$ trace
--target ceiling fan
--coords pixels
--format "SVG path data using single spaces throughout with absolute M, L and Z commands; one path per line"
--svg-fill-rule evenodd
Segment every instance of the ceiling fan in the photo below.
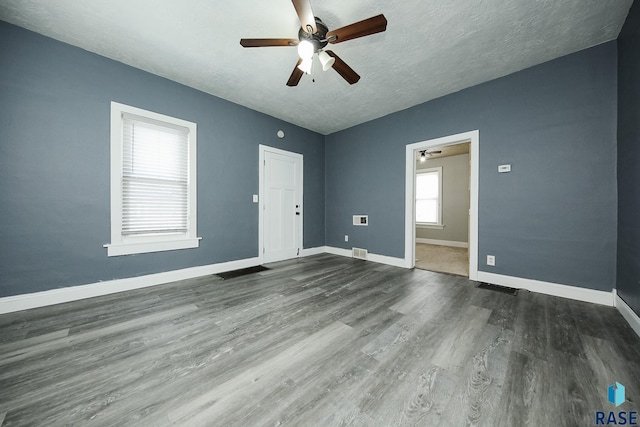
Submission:
M 422 162 L 426 161 L 428 157 L 430 157 L 435 154 L 439 154 L 443 152 L 440 150 L 433 150 L 428 149 L 420 151 L 420 161 Z
M 304 73 L 311 74 L 313 57 L 317 52 L 324 71 L 331 67 L 335 70 L 350 84 L 355 84 L 361 77 L 331 50 L 323 50 L 329 43 L 334 44 L 354 39 L 385 31 L 387 24 L 387 20 L 382 14 L 330 31 L 320 18 L 315 17 L 311 8 L 310 0 L 291 0 L 297 13 L 301 26 L 298 35 L 298 39 L 272 38 L 262 39 L 241 39 L 240 44 L 244 47 L 297 46 L 300 58 L 287 82 L 287 86 L 296 86 Z

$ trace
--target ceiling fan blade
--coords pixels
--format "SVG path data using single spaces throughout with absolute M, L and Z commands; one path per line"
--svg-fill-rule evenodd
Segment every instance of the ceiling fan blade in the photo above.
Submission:
M 357 82 L 361 77 L 350 67 L 336 55 L 336 54 L 329 50 L 326 51 L 326 53 L 336 60 L 332 66 L 349 84 L 353 84 Z
M 297 67 L 302 63 L 302 59 L 298 59 L 298 61 L 289 79 L 286 84 L 288 86 L 297 86 L 300 80 L 304 73 L 304 72 Z
M 336 39 L 329 42 L 334 43 L 338 43 L 353 39 L 358 38 L 385 31 L 387 25 L 387 21 L 383 14 L 382 14 L 363 20 L 347 26 L 334 30 L 330 31 L 326 34 L 326 38 L 329 39 L 336 35 Z
M 295 46 L 300 42 L 296 39 L 271 38 L 267 39 L 241 39 L 240 43 L 244 48 L 256 47 L 285 46 Z
M 292 0 L 294 7 L 299 18 L 300 24 L 303 29 L 311 34 L 317 33 L 317 29 L 314 15 L 311 7 L 310 0 Z M 309 27 L 311 27 L 311 31 L 309 31 Z

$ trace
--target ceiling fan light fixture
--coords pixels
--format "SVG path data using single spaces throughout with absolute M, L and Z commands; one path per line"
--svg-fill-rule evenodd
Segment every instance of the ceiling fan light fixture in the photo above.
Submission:
M 313 61 L 311 56 L 311 58 L 307 58 L 303 59 L 301 63 L 296 67 L 305 73 L 307 74 L 311 74 L 312 64 Z
M 304 60 L 313 58 L 312 57 L 315 52 L 315 47 L 313 43 L 307 40 L 302 40 L 298 45 L 298 54 L 300 58 Z
M 426 151 L 422 151 L 420 157 L 420 162 L 425 162 L 426 160 Z
M 339 57 L 329 49 L 325 54 L 323 50 L 329 43 L 334 44 L 375 34 L 386 31 L 387 21 L 382 14 L 347 25 L 330 31 L 326 24 L 319 18 L 315 16 L 311 7 L 311 0 L 292 0 L 300 25 L 298 32 L 298 39 L 277 38 L 241 39 L 240 45 L 246 48 L 276 46 L 297 46 L 299 58 L 286 84 L 290 87 L 297 86 L 304 73 L 311 74 L 313 57 L 317 52 L 324 71 L 332 68 L 351 86 L 360 80 L 360 76 Z
M 318 56 L 320 61 L 322 65 L 323 71 L 326 71 L 332 67 L 335 62 L 335 58 L 331 57 L 330 55 L 323 51 L 321 51 Z

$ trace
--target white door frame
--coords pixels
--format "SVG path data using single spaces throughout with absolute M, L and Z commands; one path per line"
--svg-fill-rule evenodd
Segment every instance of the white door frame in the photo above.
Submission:
M 415 268 L 415 191 L 416 151 L 461 143 L 470 142 L 470 154 L 471 158 L 470 175 L 470 201 L 469 224 L 469 280 L 478 280 L 478 194 L 479 172 L 479 130 L 467 132 L 419 142 L 406 145 L 406 172 L 405 231 L 405 268 Z
M 261 265 L 264 261 L 264 213 L 265 207 L 264 202 L 265 188 L 264 190 L 265 156 L 265 152 L 268 151 L 277 154 L 296 158 L 300 160 L 301 168 L 300 166 L 299 177 L 300 189 L 299 193 L 300 215 L 298 223 L 298 246 L 299 250 L 298 257 L 303 248 L 303 219 L 304 215 L 303 194 L 304 185 L 303 184 L 303 175 L 304 162 L 302 154 L 291 152 L 284 150 L 260 144 L 259 147 L 259 231 L 259 250 L 258 258 Z

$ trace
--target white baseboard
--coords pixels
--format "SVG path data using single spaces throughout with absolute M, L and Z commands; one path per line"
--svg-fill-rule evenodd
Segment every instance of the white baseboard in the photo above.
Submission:
M 99 282 L 85 285 L 73 286 L 45 291 L 0 298 L 0 314 L 7 313 L 68 302 L 142 288 L 188 279 L 234 270 L 256 266 L 260 264 L 258 257 L 182 269 L 136 277 Z
M 632 310 L 630 306 L 615 293 L 615 305 L 618 310 L 636 333 L 640 337 L 640 317 Z
M 478 271 L 478 281 L 509 287 L 520 289 L 524 289 L 535 292 L 550 295 L 576 300 L 610 306 L 614 306 L 614 296 L 613 292 L 602 291 L 560 284 L 497 274 L 482 271 Z
M 434 245 L 447 246 L 453 247 L 468 248 L 468 242 L 451 241 L 445 240 L 430 239 L 424 238 L 420 238 L 416 237 L 415 241 L 418 243 L 430 244 Z
M 367 260 L 378 263 L 394 266 L 404 268 L 406 268 L 404 258 L 399 258 L 381 255 L 371 253 L 367 253 Z M 346 249 L 327 246 L 326 248 L 326 252 L 331 254 L 338 255 L 346 257 L 352 257 L 352 250 Z
M 405 268 L 405 262 L 404 258 L 399 258 L 369 253 L 368 256 L 368 260 L 374 262 L 393 266 L 398 267 Z
M 326 253 L 343 256 L 346 257 L 352 257 L 352 251 L 348 249 L 339 248 L 327 246 L 326 248 L 325 246 Z
M 302 249 L 300 252 L 300 257 L 306 257 L 321 254 L 326 253 L 326 249 L 325 245 L 320 247 L 310 248 L 306 249 Z
M 189 268 L 130 278 L 112 280 L 83 285 L 73 286 L 45 291 L 0 298 L 0 314 L 14 312 L 34 308 L 64 303 L 89 298 L 158 285 L 193 278 L 251 267 L 260 265 L 260 259 L 257 257 Z M 300 256 L 305 257 L 325 253 L 327 248 L 323 246 L 301 250 Z
M 259 257 L 251 258 L 189 268 L 130 278 L 112 280 L 33 293 L 0 298 L 0 314 L 47 306 L 152 286 L 255 266 L 260 264 Z M 640 319 L 622 300 L 613 293 L 577 287 L 478 271 L 478 281 L 533 291 L 545 294 L 610 306 L 617 305 L 619 310 L 640 336 Z M 300 256 L 303 257 L 326 253 L 352 258 L 352 250 L 327 246 L 302 249 Z M 374 262 L 403 268 L 407 268 L 404 258 L 399 258 L 369 253 L 368 260 Z

